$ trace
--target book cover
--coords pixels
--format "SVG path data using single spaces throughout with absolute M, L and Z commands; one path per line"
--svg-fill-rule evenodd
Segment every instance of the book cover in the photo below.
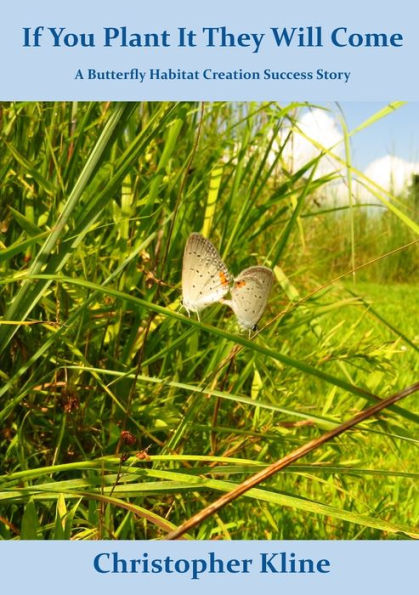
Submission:
M 214 1 L 208 5 L 159 0 L 153 4 L 123 0 L 118 3 L 74 0 L 70 5 L 25 2 L 7 8 L 0 27 L 4 57 L 0 93 L 0 529 L 1 571 L 5 583 L 19 593 L 34 585 L 68 594 L 81 586 L 107 593 L 119 588 L 213 592 L 213 588 L 322 593 L 406 589 L 412 584 L 417 526 L 418 319 L 419 91 L 415 73 L 417 51 L 417 10 L 410 2 L 354 2 L 346 9 L 334 2 Z

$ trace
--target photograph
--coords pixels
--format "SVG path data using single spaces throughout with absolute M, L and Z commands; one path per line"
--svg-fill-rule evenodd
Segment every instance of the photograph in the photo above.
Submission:
M 78 102 L 3 101 L 0 106 L 0 540 L 410 540 L 419 538 L 417 486 L 418 477 L 419 329 L 417 310 L 419 294 L 419 102 L 207 101 Z

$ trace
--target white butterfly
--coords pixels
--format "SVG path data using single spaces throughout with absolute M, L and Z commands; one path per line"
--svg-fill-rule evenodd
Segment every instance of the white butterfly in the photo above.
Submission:
M 257 324 L 262 316 L 266 306 L 273 283 L 273 274 L 271 269 L 263 266 L 255 266 L 244 269 L 235 279 L 231 292 L 232 299 L 222 301 L 233 309 L 241 328 L 254 331 L 257 330 Z
M 195 312 L 199 316 L 199 312 L 208 306 L 222 299 L 229 289 L 232 278 L 218 252 L 211 242 L 198 233 L 192 233 L 189 237 L 186 243 L 183 257 L 182 282 L 183 305 L 188 312 Z

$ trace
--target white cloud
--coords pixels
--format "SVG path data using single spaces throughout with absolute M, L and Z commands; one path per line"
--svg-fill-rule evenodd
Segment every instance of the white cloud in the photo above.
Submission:
M 390 155 L 386 155 L 371 162 L 364 171 L 365 179 L 354 176 L 352 182 L 352 194 L 355 201 L 365 204 L 372 205 L 385 205 L 377 198 L 376 194 L 381 195 L 387 200 L 391 199 L 387 193 L 397 197 L 405 195 L 411 185 L 414 173 L 419 175 L 419 163 L 410 162 L 398 157 Z M 343 177 L 339 180 L 328 184 L 326 195 L 328 203 L 336 206 L 348 204 L 349 202 L 348 189 Z M 371 182 L 377 184 L 380 188 L 375 187 Z M 368 189 L 371 188 L 374 192 Z
M 405 192 L 412 181 L 412 176 L 419 173 L 419 163 L 411 162 L 407 161 L 396 156 L 387 155 L 376 160 L 369 164 L 365 171 L 366 177 L 372 180 L 386 190 L 397 196 Z
M 331 151 L 341 158 L 343 151 L 343 138 L 336 121 L 333 117 L 323 110 L 319 109 L 311 109 L 301 115 L 297 122 L 297 126 L 303 134 L 296 131 L 292 134 L 292 139 L 288 142 L 283 154 L 285 161 L 292 171 L 296 171 L 320 154 L 322 150 L 315 143 L 319 143 L 323 148 L 333 150 Z M 325 154 L 321 159 L 316 170 L 316 177 L 318 177 L 340 170 L 341 166 L 336 160 Z M 310 142 L 309 138 L 316 142 Z M 285 135 L 289 132 L 285 130 Z
M 324 110 L 316 108 L 312 108 L 301 113 L 281 155 L 281 163 L 289 172 L 295 172 L 322 152 L 321 148 L 328 149 L 343 161 L 345 157 L 343 135 L 335 116 Z M 413 174 L 419 174 L 419 163 L 410 162 L 396 156 L 385 155 L 370 163 L 363 172 L 366 177 L 377 184 L 386 191 L 396 196 L 405 193 L 412 181 Z M 347 173 L 344 164 L 326 154 L 319 161 L 315 174 L 315 179 L 328 174 L 337 173 L 337 178 L 322 188 L 321 202 L 338 205 L 348 204 L 349 200 L 346 178 Z M 354 173 L 352 179 L 352 192 L 354 200 L 370 204 L 382 204 L 368 189 L 368 180 L 358 179 Z M 272 165 L 279 153 L 281 144 L 286 140 L 291 128 L 282 128 L 279 137 L 274 140 L 267 164 Z M 236 145 L 229 159 L 237 150 Z M 226 154 L 223 159 L 228 159 Z
M 412 176 L 419 173 L 419 163 L 408 161 L 393 155 L 385 155 L 370 163 L 363 172 L 365 176 L 386 191 L 398 197 L 406 192 L 412 181 Z M 335 118 L 324 110 L 313 109 L 302 114 L 298 120 L 297 125 L 304 135 L 317 142 L 324 148 L 329 148 L 337 156 L 344 160 L 344 150 L 342 133 Z M 326 154 L 321 160 L 316 171 L 316 177 L 335 172 L 340 176 L 324 188 L 327 202 L 341 205 L 349 203 L 348 189 L 346 183 L 346 171 L 344 165 Z M 320 149 L 296 131 L 284 151 L 283 156 L 290 170 L 296 171 L 319 154 Z M 363 202 L 382 204 L 368 188 L 368 180 L 358 180 L 354 173 L 352 179 L 352 192 L 355 200 Z M 375 192 L 381 192 L 375 188 Z

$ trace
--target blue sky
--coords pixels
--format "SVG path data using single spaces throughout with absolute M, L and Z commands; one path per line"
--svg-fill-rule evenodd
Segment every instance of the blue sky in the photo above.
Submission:
M 372 161 L 385 155 L 393 155 L 412 162 L 419 162 L 419 101 L 406 104 L 352 137 L 352 158 L 354 165 L 360 169 L 365 169 Z M 353 129 L 387 105 L 388 102 L 345 102 L 339 103 L 344 113 L 349 130 Z M 336 104 L 331 103 L 326 105 L 333 112 L 337 112 Z
M 402 105 L 351 136 L 351 162 L 360 173 L 354 177 L 353 191 L 357 198 L 371 200 L 374 195 L 369 189 L 371 183 L 396 196 L 405 194 L 413 180 L 413 176 L 419 174 L 419 102 Z M 340 183 L 330 186 L 337 198 L 347 197 L 347 190 L 344 179 L 346 175 L 344 166 L 345 150 L 342 140 L 341 113 L 343 113 L 349 130 L 355 130 L 389 105 L 384 102 L 352 102 L 337 104 L 332 102 L 302 109 L 297 118 L 297 132 L 291 145 L 284 147 L 283 158 L 288 159 L 292 168 L 297 169 L 315 157 L 319 152 L 319 146 L 334 147 L 333 151 L 338 158 L 334 159 L 327 153 L 318 164 L 316 174 L 321 175 L 340 172 Z

